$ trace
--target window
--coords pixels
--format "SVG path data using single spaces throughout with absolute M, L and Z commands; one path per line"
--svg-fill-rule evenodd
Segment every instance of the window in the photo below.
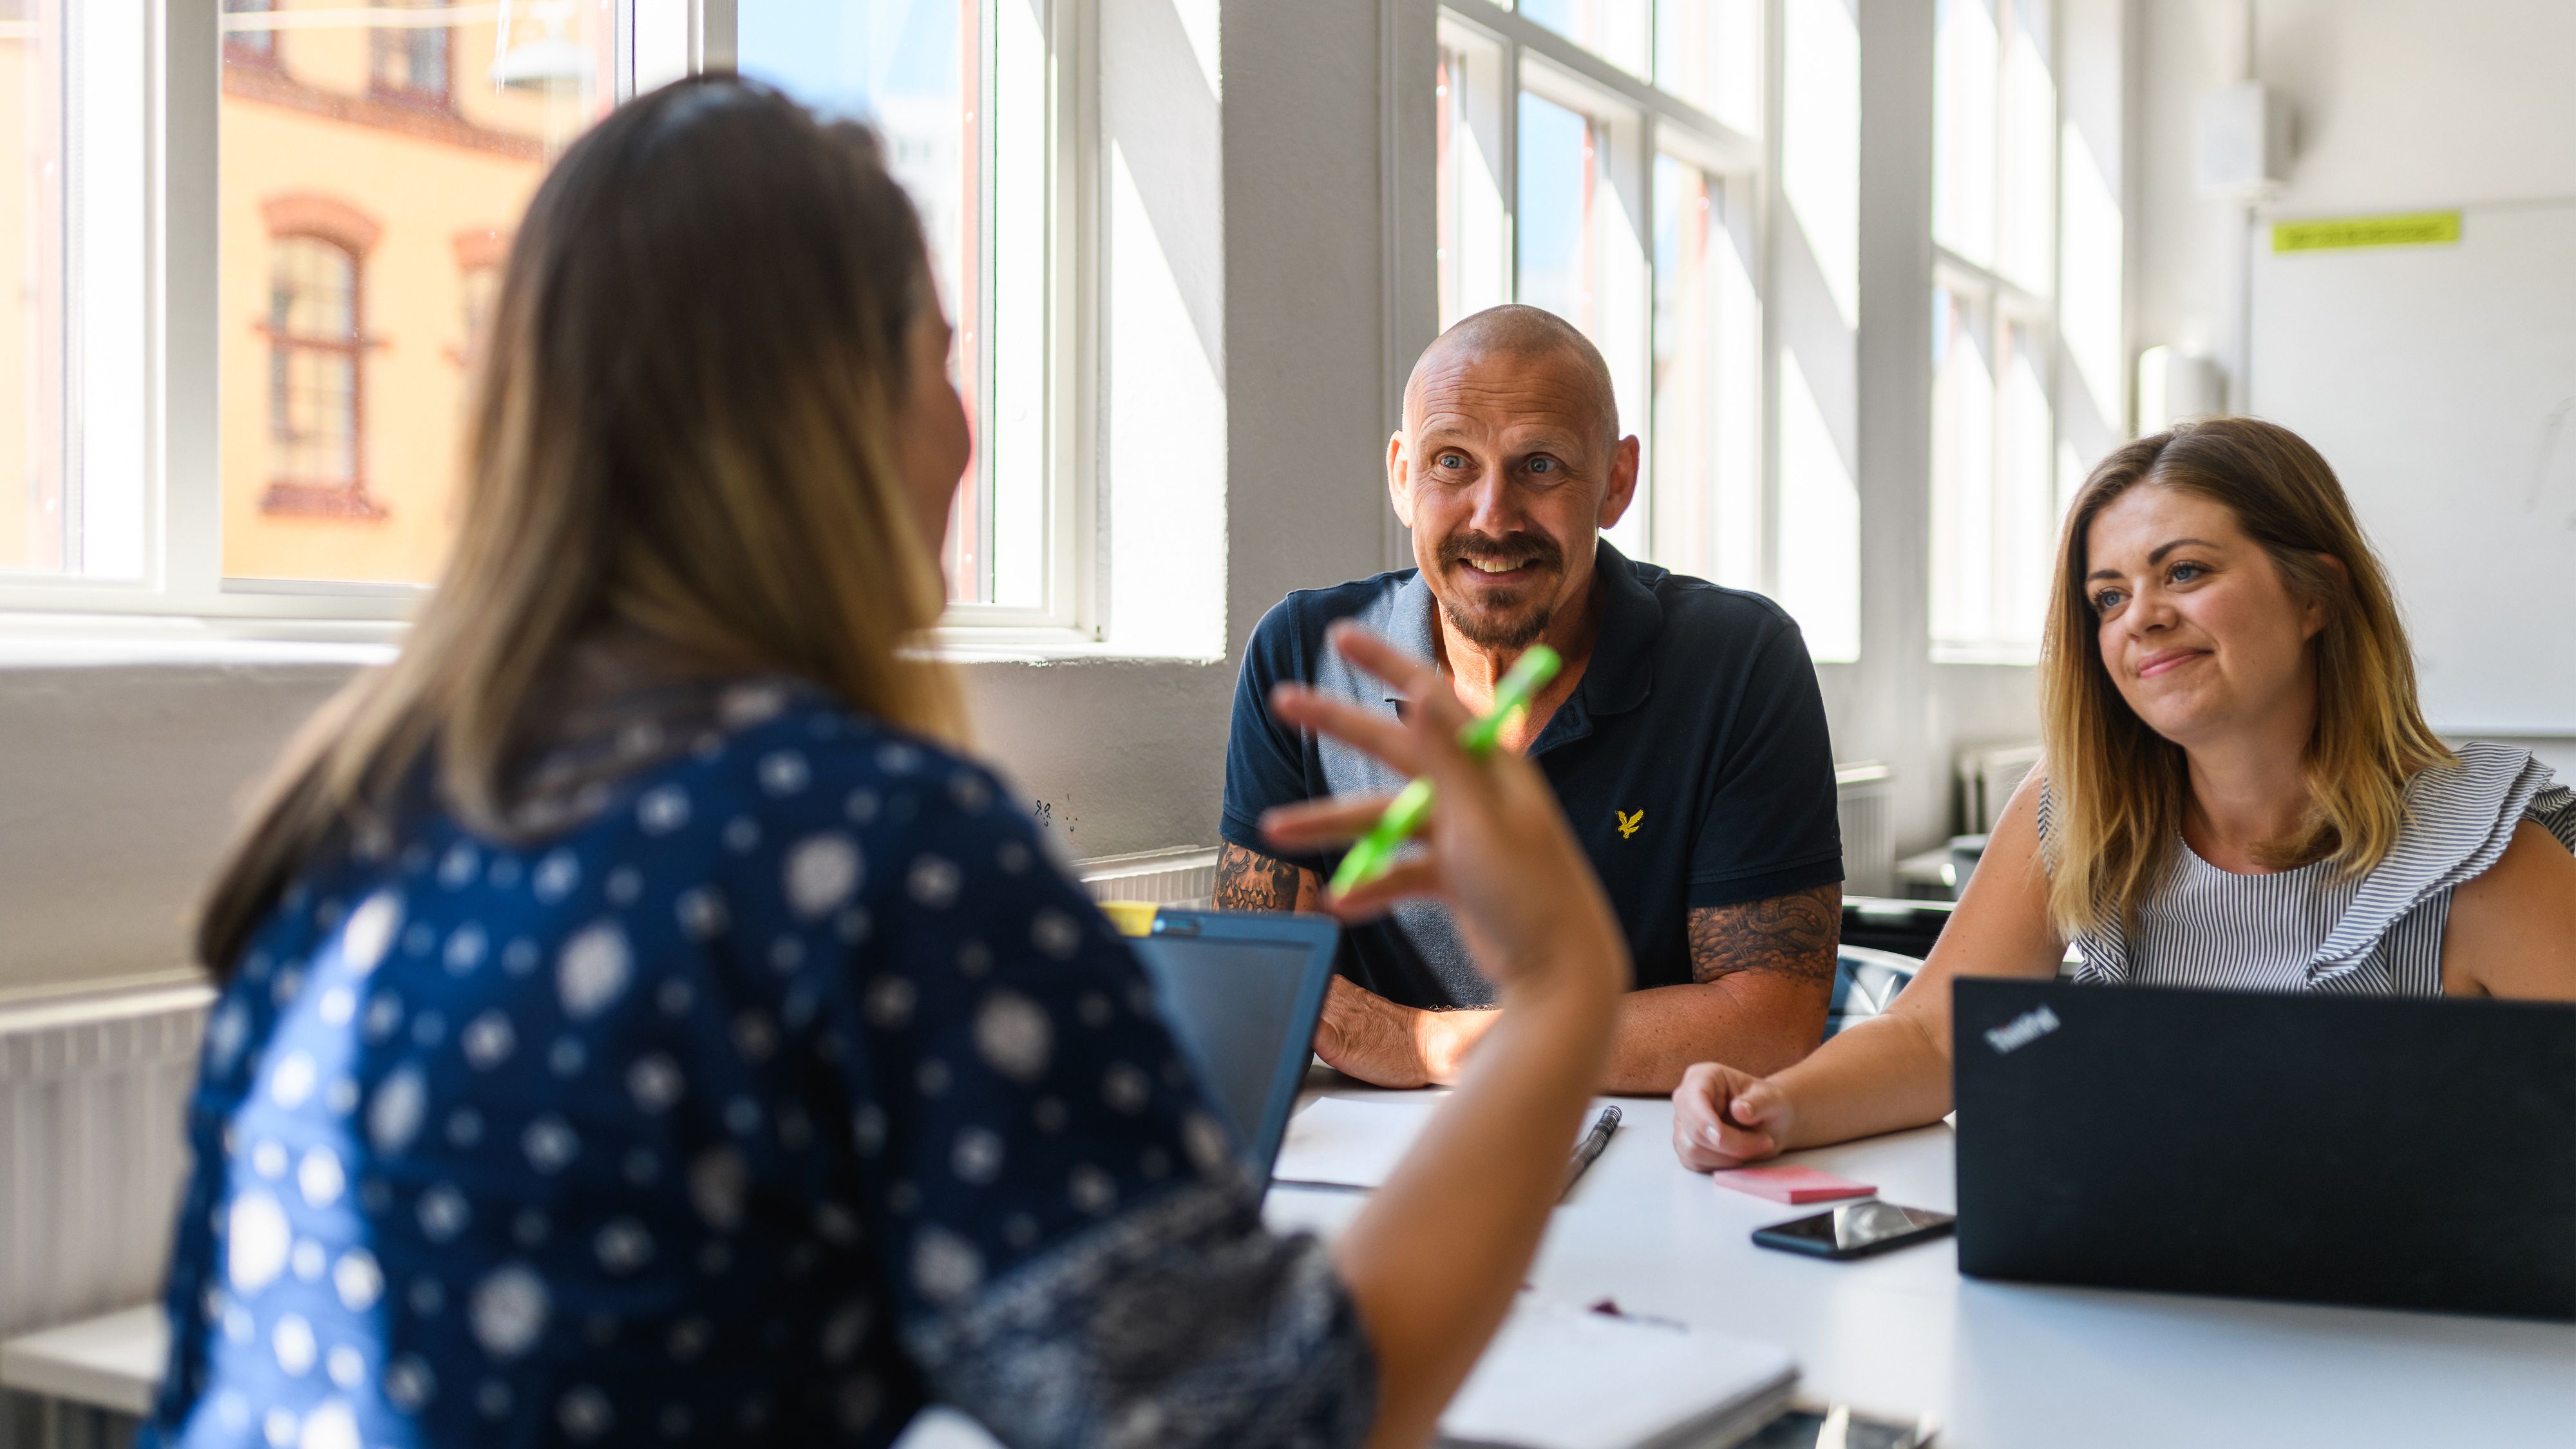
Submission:
M 376 94 L 397 101 L 443 109 L 450 105 L 449 50 L 452 18 L 438 13 L 446 8 L 446 0 L 411 0 L 407 3 L 380 4 L 370 39 L 373 88 Z
M 946 563 L 953 622 L 1041 626 L 1079 625 L 1082 612 L 1068 395 L 1072 379 L 1070 277 L 1053 242 L 1065 196 L 1056 144 L 1061 96 L 1053 80 L 1051 10 L 1019 0 L 737 0 L 736 58 L 742 73 L 766 80 L 823 111 L 868 121 L 885 142 L 890 169 L 911 196 L 927 237 L 936 282 L 955 329 L 950 368 L 976 426 L 976 450 L 953 506 Z
M 143 54 L 148 16 L 143 0 L 0 0 L 0 218 L 0 264 L 9 280 L 0 291 L 0 577 L 22 584 L 87 586 L 134 578 L 144 569 L 144 435 L 116 405 L 141 391 L 146 367 L 144 198 L 138 185 L 146 158 L 143 75 L 126 58 Z
M 2120 325 L 2118 211 L 2092 170 L 2081 133 L 2060 113 L 2056 0 L 1940 0 L 1936 17 L 1933 236 L 1935 244 L 1931 411 L 1931 635 L 1936 659 L 2027 664 L 2036 658 L 2059 520 L 2082 454 L 2099 454 L 2120 411 L 2093 403 L 2087 373 L 2117 370 Z M 2106 329 L 2113 361 L 2107 368 L 2085 361 Z M 2070 406 L 2085 426 L 2070 425 Z
M 1700 3 L 1659 5 L 1654 18 L 1655 74 L 1659 86 L 1748 136 L 1760 132 L 1763 61 L 1760 0 L 1704 0 Z
M 277 32 L 264 23 L 244 22 L 237 26 L 227 26 L 223 33 L 223 48 L 227 62 L 249 64 L 272 63 L 277 52 Z M 264 14 L 276 8 L 275 0 L 225 0 L 220 9 L 227 14 Z
M 1679 157 L 1657 156 L 1654 181 L 1654 451 L 1651 463 L 1657 491 L 1652 555 L 1677 570 L 1721 581 L 1751 583 L 1762 579 L 1760 467 L 1760 317 L 1749 259 L 1749 221 L 1728 205 L 1723 179 Z
M 221 576 L 234 593 L 336 586 L 401 591 L 433 580 L 449 543 L 465 371 L 456 365 L 491 289 L 503 236 L 554 156 L 605 110 L 615 57 L 609 13 L 600 6 L 513 1 L 497 5 L 399 4 L 360 9 L 230 9 L 225 15 L 217 198 Z M 495 238 L 469 267 L 461 235 Z M 233 42 L 263 36 L 255 51 Z
M 1648 76 L 1653 0 L 1520 0 L 1520 12 L 1596 55 L 1639 76 Z M 1670 10 L 1698 8 L 1667 2 L 1663 8 Z
M 1639 500 L 1609 536 L 1625 552 L 1734 584 L 1764 584 L 1762 328 L 1753 219 L 1762 170 L 1756 132 L 1762 64 L 1759 0 L 1523 0 L 1517 13 L 1463 1 L 1442 11 L 1435 88 L 1435 265 L 1440 327 L 1505 300 L 1543 307 L 1567 319 L 1595 343 L 1609 366 L 1622 422 L 1645 446 Z
M 8 203 L 0 212 L 0 253 L 13 284 L 0 294 L 0 383 L 0 570 L 55 570 L 64 567 L 63 470 L 60 429 L 62 381 L 57 357 L 43 342 L 59 329 L 62 300 L 62 149 L 58 116 L 61 83 L 59 11 L 22 0 L 0 0 L 0 178 Z
M 460 305 L 458 342 L 450 351 L 451 360 L 464 367 L 480 356 L 498 291 L 501 269 L 507 254 L 510 237 L 498 228 L 482 227 L 457 232 L 451 243 L 456 263 Z
M 360 324 L 359 256 L 344 243 L 319 236 L 289 233 L 273 241 L 266 337 L 269 350 L 267 393 L 271 479 L 259 504 L 263 512 L 371 519 L 383 517 L 383 510 L 367 497 L 360 469 L 363 361 L 366 343 Z
M 1082 280 L 1058 239 L 1076 219 L 1080 157 L 1062 141 L 1084 97 L 1062 62 L 1085 7 L 1070 0 L 381 0 L 365 5 L 249 0 L 166 7 L 157 0 L 0 0 L 0 261 L 20 282 L 0 292 L 0 608 L 237 618 L 399 621 L 440 569 L 454 528 L 460 417 L 516 220 L 553 159 L 620 96 L 735 57 L 815 105 L 873 120 L 922 217 L 958 335 L 954 366 L 978 422 L 974 471 L 958 503 L 951 623 L 1040 630 L 1013 648 L 1091 628 L 1088 470 L 1076 410 L 1090 384 L 1080 345 Z M 220 78 L 210 93 L 154 80 L 192 74 Z M 211 191 L 163 180 L 212 176 Z

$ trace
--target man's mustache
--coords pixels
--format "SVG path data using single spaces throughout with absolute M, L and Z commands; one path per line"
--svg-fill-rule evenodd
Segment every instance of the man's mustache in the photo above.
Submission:
M 1470 556 L 1493 560 L 1503 560 L 1516 567 L 1525 562 L 1534 562 L 1548 568 L 1562 569 L 1563 549 L 1552 539 L 1540 534 L 1515 532 L 1499 538 L 1472 531 L 1452 535 L 1441 544 L 1437 558 L 1444 567 L 1457 563 Z

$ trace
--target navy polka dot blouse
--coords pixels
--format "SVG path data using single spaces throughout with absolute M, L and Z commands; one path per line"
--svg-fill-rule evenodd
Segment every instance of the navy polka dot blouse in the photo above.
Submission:
M 1009 1444 L 1346 1444 L 1365 1434 L 1375 1374 L 1351 1305 L 1318 1243 L 1268 1236 L 1222 1127 L 1174 1049 L 1133 955 L 1043 852 L 1034 828 L 984 770 L 788 685 L 736 685 L 709 699 L 689 742 L 587 786 L 562 827 L 520 845 L 481 839 L 435 807 L 311 866 L 257 933 L 211 1015 L 189 1131 L 197 1162 L 181 1208 L 168 1293 L 174 1353 L 146 1444 L 331 1449 L 426 1444 L 889 1443 L 928 1400 L 956 1404 Z

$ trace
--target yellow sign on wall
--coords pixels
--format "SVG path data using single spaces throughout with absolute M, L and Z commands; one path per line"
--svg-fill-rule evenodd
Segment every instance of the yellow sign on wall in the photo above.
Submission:
M 2370 247 L 2457 244 L 2461 234 L 2461 214 L 2458 210 L 2275 222 L 2272 229 L 2273 251 L 2278 253 Z

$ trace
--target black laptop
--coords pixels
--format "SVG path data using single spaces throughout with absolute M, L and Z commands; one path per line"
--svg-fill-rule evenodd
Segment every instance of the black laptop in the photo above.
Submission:
M 1972 1276 L 2058 1283 L 2576 1320 L 2576 1005 L 2324 996 L 1963 979 L 1954 986 L 1954 1036 L 1959 1268 Z
M 1228 1121 L 1241 1160 L 1257 1181 L 1266 1185 L 1311 1059 L 1311 1044 L 1330 979 L 1338 938 L 1337 922 L 1325 916 L 1165 910 L 1156 914 L 1150 934 L 1133 942 L 1154 984 L 1162 1013 L 1211 1102 Z

